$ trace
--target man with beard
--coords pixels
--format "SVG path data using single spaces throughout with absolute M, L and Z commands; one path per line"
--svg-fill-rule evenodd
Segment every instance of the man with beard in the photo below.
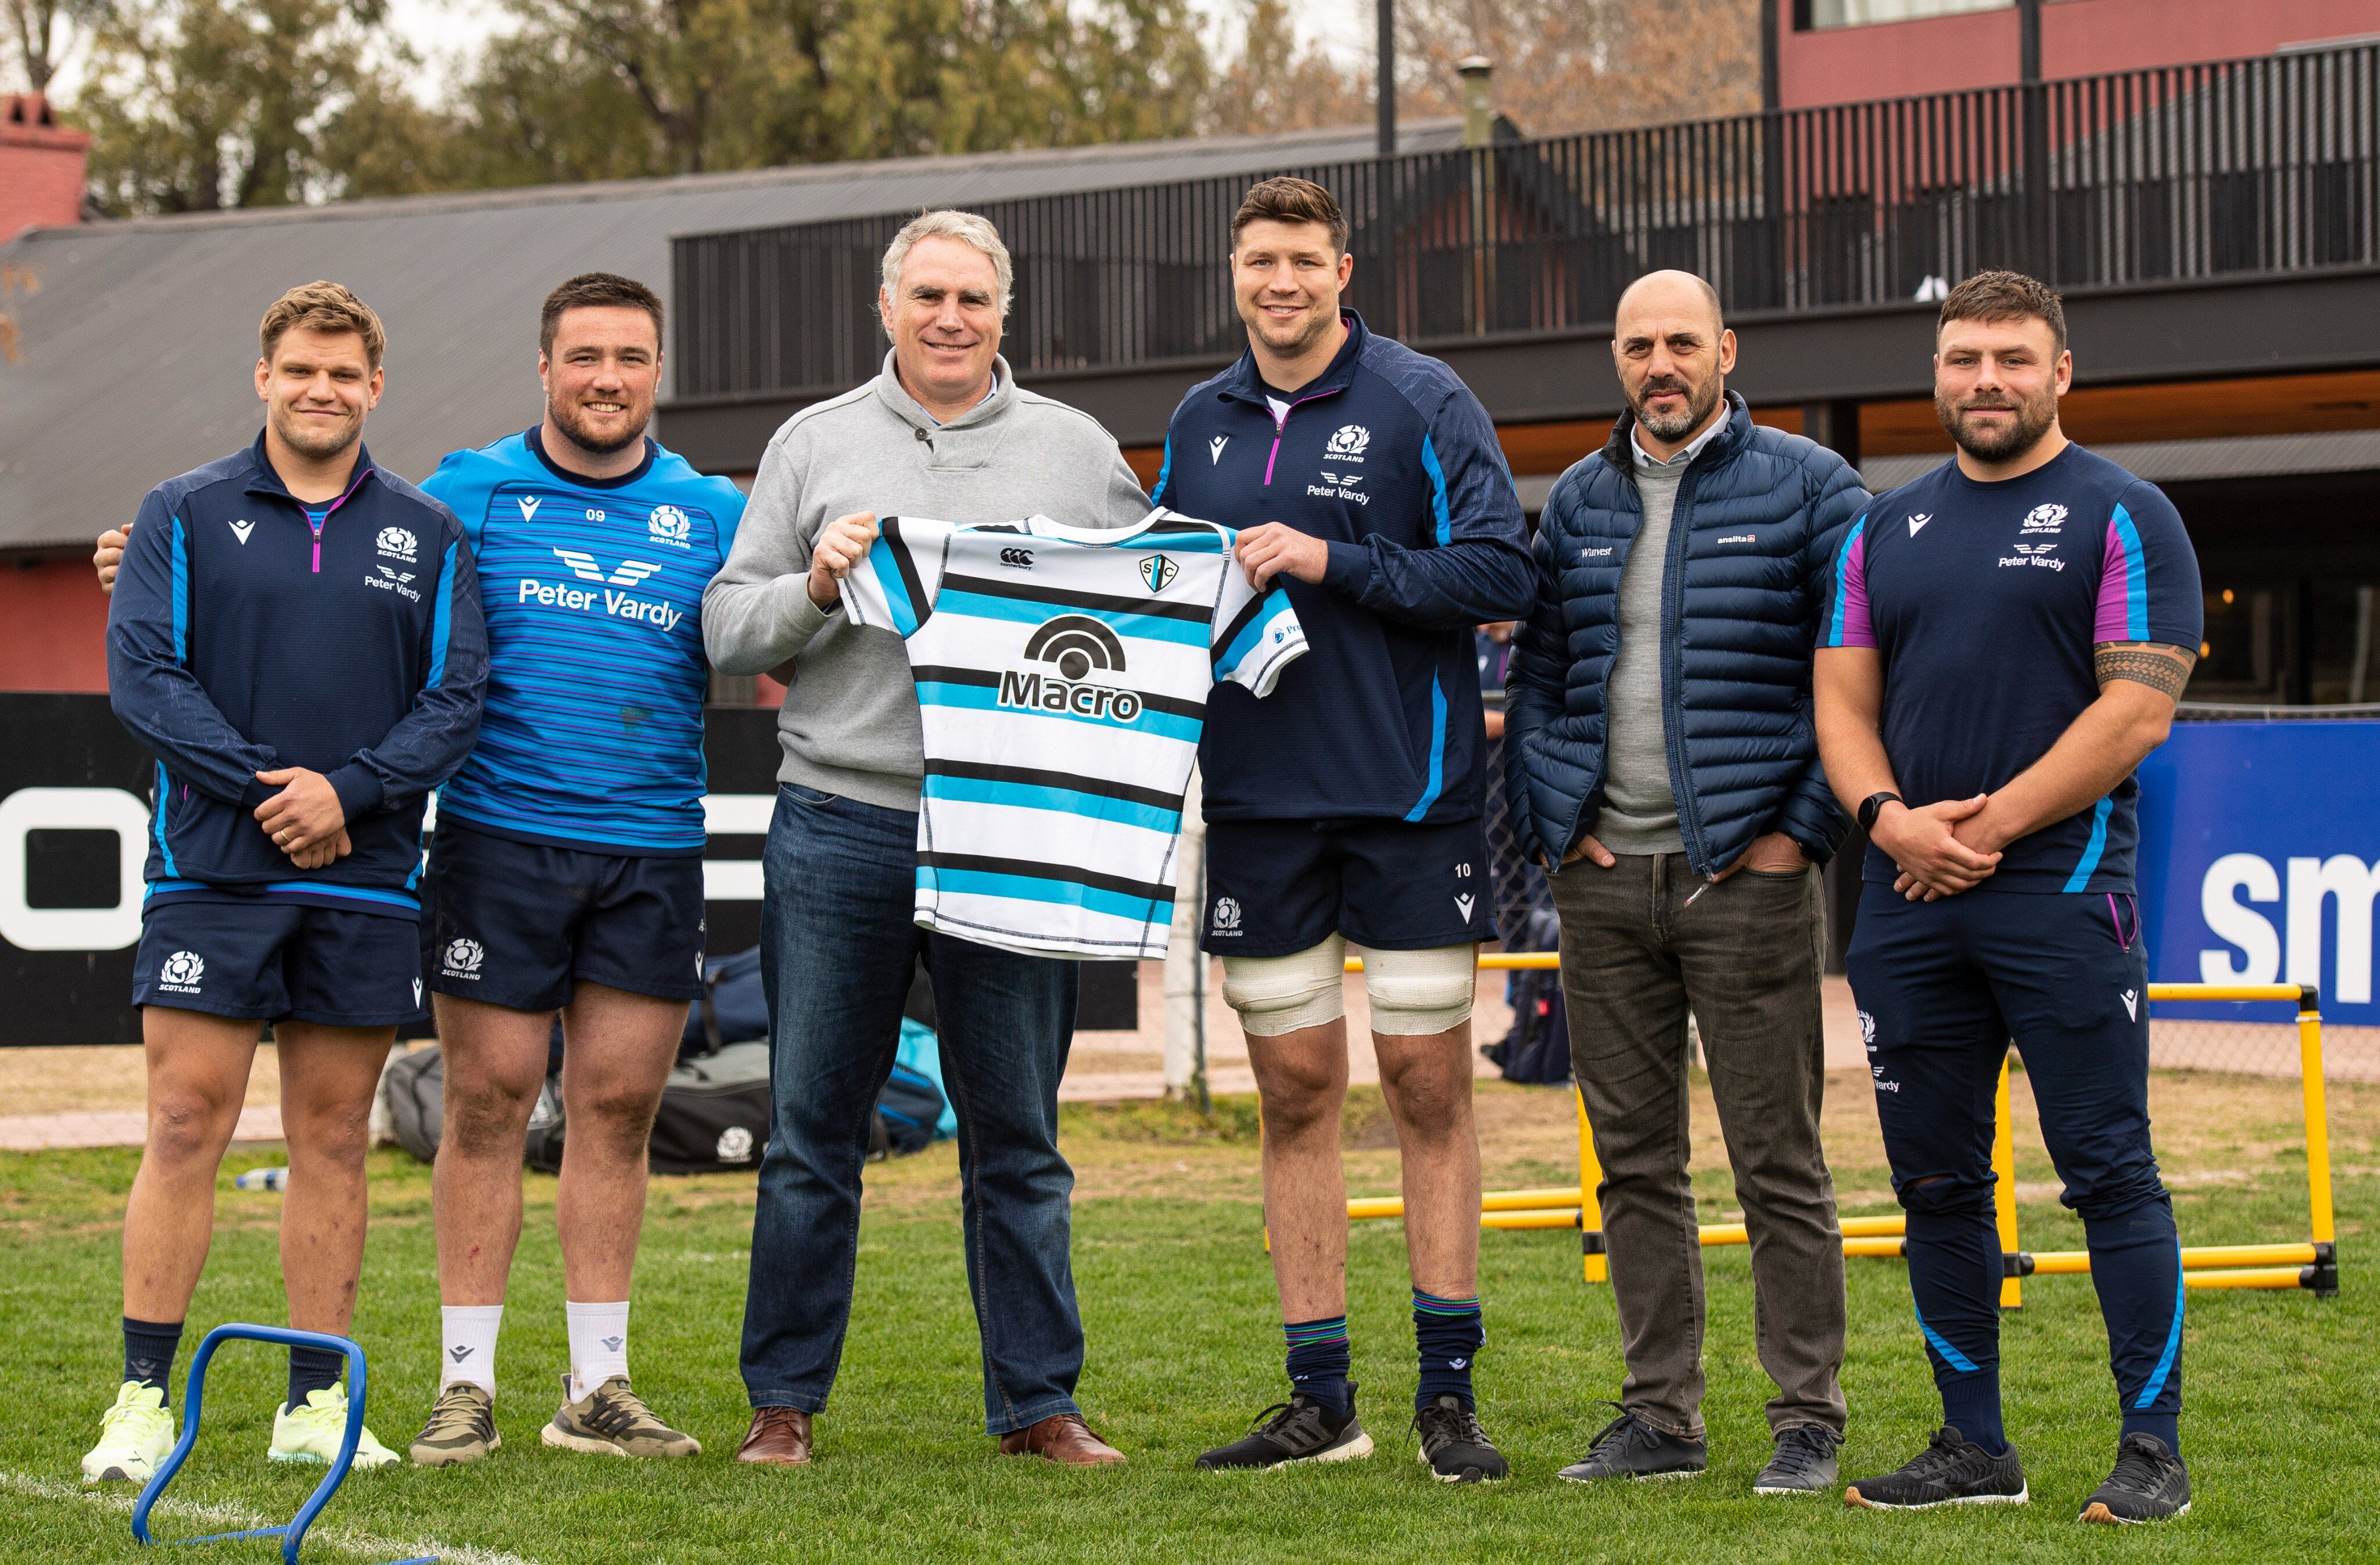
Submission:
M 1661 271 L 1637 280 L 1619 302 L 1612 350 L 1628 410 L 1605 447 L 1561 476 L 1540 521 L 1536 608 L 1517 638 L 1508 679 L 1507 765 L 1515 835 L 1551 869 L 1574 1066 L 1600 1162 L 1603 1228 L 1626 1364 L 1619 1413 L 1561 1478 L 1581 1482 L 1695 1475 L 1706 1470 L 1703 1277 L 1688 1162 L 1688 1016 L 1694 1016 L 1751 1242 L 1760 1360 L 1778 1389 L 1766 1410 L 1776 1450 L 1754 1485 L 1756 1494 L 1811 1493 L 1832 1485 L 1846 1413 L 1839 1375 L 1846 1335 L 1842 1253 L 1818 1127 L 1825 1070 L 1819 988 L 1824 924 L 1819 869 L 1845 830 L 1826 785 L 1809 718 L 1808 671 L 1829 547 L 1867 499 L 1849 464 L 1806 439 L 1760 427 L 1723 384 L 1737 352 L 1712 288 L 1692 273 Z
M 1353 273 L 1346 219 L 1327 189 L 1289 176 L 1255 185 L 1232 220 L 1232 283 L 1249 347 L 1234 367 L 1188 393 L 1172 418 L 1156 499 L 1241 528 L 1235 552 L 1252 587 L 1281 578 L 1309 643 L 1264 705 L 1226 685 L 1210 697 L 1201 753 L 1208 883 L 1204 947 L 1224 959 L 1225 995 L 1243 1023 L 1264 1110 L 1263 1190 L 1286 1340 L 1290 1396 L 1245 1438 L 1196 1458 L 1203 1470 L 1360 1459 L 1375 1448 L 1356 1416 L 1346 1317 L 1347 1228 L 1339 1129 L 1348 1074 L 1343 966 L 1350 944 L 1363 952 L 1374 1052 L 1401 1152 L 1418 1370 L 1414 1403 L 1422 1460 L 1445 1483 L 1501 1480 L 1508 1467 L 1476 1417 L 1472 1371 L 1486 1337 L 1477 1289 L 1480 1180 L 1469 1037 L 1477 942 L 1493 931 L 1484 827 L 1484 737 L 1471 626 L 1518 616 L 1530 602 L 1524 519 L 1486 410 L 1446 366 L 1373 333 L 1340 301 Z
M 2187 1511 L 2191 1484 L 2179 1450 L 2182 1280 L 2175 1221 L 2153 1151 L 2146 1104 L 2149 1023 L 2136 878 L 2138 763 L 2165 738 L 2203 634 L 2200 575 L 2182 521 L 2161 491 L 2063 436 L 2057 407 L 2073 375 L 2059 297 L 2029 276 L 1991 271 L 1951 289 L 1937 325 L 1936 410 L 1959 448 L 1954 461 L 1876 501 L 1845 539 L 1835 564 L 1816 672 L 1816 719 L 1828 777 L 1872 838 L 1850 964 L 1897 1195 L 1907 1213 L 1906 1258 L 1920 1326 L 1945 1418 L 1928 1447 L 1898 1471 L 1849 1486 L 1846 1500 L 1880 1509 L 2026 1500 L 2028 1489 L 2000 1414 L 1998 1301 L 2003 1268 L 1994 1219 L 1994 1082 L 2014 1037 L 2068 1206 L 2082 1218 L 2122 1413 L 2115 1467 L 2081 1511 L 2083 1522 L 2143 1523 Z
M 744 498 L 728 479 L 704 477 L 646 435 L 662 367 L 662 302 L 635 280 L 600 272 L 568 279 L 543 301 L 539 367 L 547 400 L 542 423 L 478 450 L 452 453 L 422 488 L 459 516 L 477 558 L 489 638 L 488 714 L 468 763 L 442 792 L 419 936 L 443 1050 L 444 1114 L 432 1193 L 442 1292 L 441 1392 L 410 1455 L 431 1466 L 475 1461 L 496 1450 L 494 1356 L 509 1272 L 522 1221 L 520 1149 L 546 1071 L 556 1011 L 566 1038 L 561 1092 L 567 1134 L 557 1207 L 571 1365 L 544 1444 L 584 1451 L 666 1458 L 697 1454 L 699 1443 L 660 1421 L 630 1387 L 625 1352 L 629 1290 L 644 1208 L 649 1132 L 703 969 L 703 589 L 732 545 Z
M 152 842 L 132 1000 L 142 1010 L 149 1126 L 123 1229 L 124 1377 L 82 1469 L 87 1481 L 148 1481 L 174 1442 L 170 1372 L 209 1247 L 219 1163 L 235 1132 L 261 1026 L 273 1024 L 290 1169 L 280 1249 L 292 1327 L 345 1334 L 353 1317 L 368 1216 L 365 1169 L 370 1101 L 396 1025 L 419 1010 L 418 840 L 426 795 L 461 765 L 479 728 L 486 664 L 480 603 L 463 529 L 444 505 L 372 466 L 361 431 L 383 388 L 384 331 L 375 313 L 342 285 L 319 281 L 289 291 L 264 314 L 253 381 L 266 420 L 253 445 L 159 485 L 144 501 L 108 620 L 109 691 L 115 713 L 157 758 Z M 292 1348 L 285 1403 L 273 1415 L 269 1457 L 279 1462 L 333 1462 L 349 1427 L 338 1352 Z M 352 1453 L 357 1468 L 384 1468 L 399 1459 L 365 1430 Z

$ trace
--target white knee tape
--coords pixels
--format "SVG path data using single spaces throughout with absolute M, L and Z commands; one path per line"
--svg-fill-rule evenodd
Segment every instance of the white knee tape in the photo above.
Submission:
M 1475 987 L 1475 948 L 1467 944 L 1419 951 L 1364 951 L 1366 992 L 1370 1006 L 1372 1031 L 1388 1036 L 1432 1036 L 1466 1023 L 1471 1015 Z
M 1343 1016 L 1344 941 L 1335 934 L 1318 946 L 1293 955 L 1276 958 L 1225 957 L 1223 996 L 1238 1014 L 1244 1033 L 1253 1037 L 1275 1037 L 1328 1023 Z

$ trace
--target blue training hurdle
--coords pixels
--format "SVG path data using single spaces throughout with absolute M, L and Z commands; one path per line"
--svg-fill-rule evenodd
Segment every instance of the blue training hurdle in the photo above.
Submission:
M 160 1543 L 197 1544 L 260 1537 L 281 1537 L 284 1565 L 297 1565 L 305 1535 L 349 1472 L 365 1422 L 367 1370 L 363 1349 L 344 1336 L 244 1323 L 227 1323 L 210 1330 L 196 1352 L 186 1381 L 184 1426 L 176 1446 L 141 1491 L 132 1513 L 133 1537 L 143 1546 Z M 341 1449 L 323 1478 L 289 1523 L 283 1525 L 172 1540 L 152 1537 L 148 1523 L 149 1514 L 196 1445 L 202 1415 L 204 1378 L 211 1359 L 220 1343 L 234 1339 L 338 1352 L 344 1355 L 347 1366 L 348 1413 Z M 438 1556 L 415 1556 L 390 1565 L 437 1565 Z

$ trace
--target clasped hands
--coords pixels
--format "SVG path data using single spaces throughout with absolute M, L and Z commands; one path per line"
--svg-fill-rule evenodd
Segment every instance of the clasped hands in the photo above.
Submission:
M 1996 871 L 2008 836 L 1991 818 L 1988 794 L 1965 799 L 1947 800 L 1916 807 L 1888 802 L 1879 814 L 1870 837 L 1900 870 L 1893 888 L 1911 901 L 1931 902 L 1972 889 Z
M 353 852 L 342 805 L 326 776 L 302 767 L 255 772 L 258 781 L 283 790 L 256 807 L 253 814 L 263 831 L 300 870 L 322 867 Z

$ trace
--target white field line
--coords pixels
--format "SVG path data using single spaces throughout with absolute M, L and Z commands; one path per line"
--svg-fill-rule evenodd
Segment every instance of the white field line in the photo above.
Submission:
M 349 1553 L 371 1556 L 382 1561 L 434 1555 L 445 1565 L 536 1565 L 535 1561 L 506 1552 L 443 1544 L 434 1540 L 398 1541 L 320 1523 L 307 1532 L 308 1546 L 318 1544 Z M 0 1469 L 0 1489 L 33 1498 L 79 1502 L 129 1514 L 137 1498 L 137 1491 L 116 1486 L 102 1489 Z M 152 1517 L 209 1524 L 228 1532 L 281 1525 L 287 1518 L 269 1518 L 233 1506 L 176 1499 L 168 1497 L 152 1508 Z

